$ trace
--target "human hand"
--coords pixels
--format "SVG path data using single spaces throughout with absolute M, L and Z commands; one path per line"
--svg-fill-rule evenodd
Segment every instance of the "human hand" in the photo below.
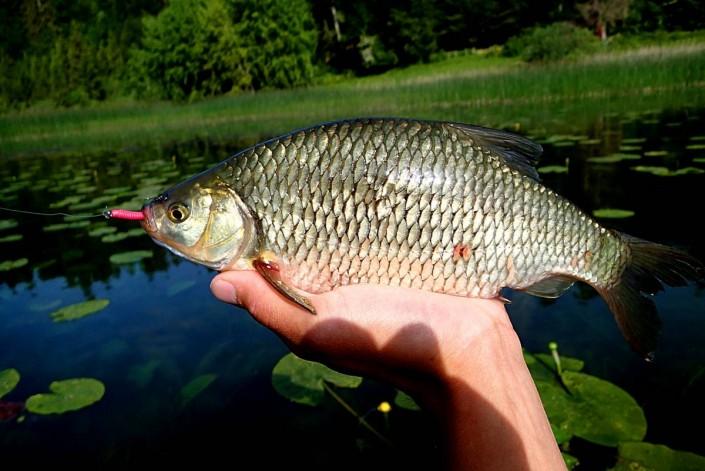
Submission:
M 379 379 L 407 391 L 440 420 L 447 437 L 451 466 L 466 469 L 565 469 L 534 385 L 523 360 L 520 342 L 512 327 L 503 304 L 497 300 L 458 297 L 410 289 L 365 285 L 344 286 L 323 294 L 309 297 L 317 313 L 313 315 L 284 297 L 257 273 L 248 271 L 228 271 L 216 276 L 211 285 L 212 292 L 221 301 L 244 306 L 256 320 L 279 335 L 295 353 L 305 358 L 322 362 L 336 369 Z

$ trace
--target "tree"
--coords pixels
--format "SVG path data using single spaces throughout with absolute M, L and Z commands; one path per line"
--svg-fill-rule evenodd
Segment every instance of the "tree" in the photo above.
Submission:
M 236 25 L 241 42 L 247 51 L 246 59 L 252 78 L 252 84 L 254 88 L 274 87 L 279 88 L 296 86 L 309 83 L 314 75 L 314 65 L 318 34 L 308 0 L 232 0 L 233 21 Z
M 594 27 L 597 35 L 604 41 L 607 39 L 607 27 L 612 26 L 618 21 L 625 19 L 629 12 L 630 0 L 592 0 L 585 3 L 576 5 L 581 14 L 588 24 Z

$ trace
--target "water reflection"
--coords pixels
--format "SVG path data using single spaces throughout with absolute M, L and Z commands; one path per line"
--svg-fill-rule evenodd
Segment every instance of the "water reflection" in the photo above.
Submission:
M 355 464 L 434 463 L 436 438 L 425 417 L 396 416 L 403 431 L 403 459 L 365 441 L 364 433 L 331 406 L 321 415 L 285 402 L 270 390 L 269 370 L 286 350 L 279 340 L 245 315 L 212 300 L 207 289 L 212 273 L 158 248 L 130 222 L 101 219 L 49 218 L 3 214 L 0 220 L 0 262 L 27 259 L 27 264 L 0 272 L 0 369 L 15 367 L 23 374 L 16 393 L 19 398 L 41 391 L 55 378 L 85 376 L 99 378 L 108 387 L 104 400 L 86 411 L 56 418 L 30 418 L 22 424 L 1 424 L 0 450 L 23 454 L 24 464 L 48 460 L 30 452 L 40 448 L 52 457 L 84 456 L 86 462 L 119 465 L 142 463 L 177 464 L 203 456 L 228 458 L 235 442 L 241 457 L 288 465 L 307 463 L 314 442 L 319 466 L 329 466 L 342 456 Z M 544 182 L 589 212 L 603 207 L 634 210 L 634 217 L 609 221 L 608 226 L 644 238 L 682 247 L 705 260 L 705 243 L 693 228 L 705 178 L 702 172 L 668 178 L 631 170 L 636 165 L 662 166 L 672 170 L 693 167 L 703 169 L 705 109 L 682 109 L 673 111 L 603 115 L 586 125 L 552 134 L 549 129 L 528 129 L 528 134 L 545 145 L 541 165 L 565 166 L 568 172 L 543 174 Z M 655 298 L 666 327 L 656 364 L 647 365 L 629 351 L 603 301 L 588 287 L 580 285 L 555 302 L 515 294 L 510 314 L 528 350 L 544 350 L 548 341 L 557 339 L 564 354 L 584 358 L 588 372 L 613 380 L 630 391 L 645 408 L 650 426 L 647 440 L 705 454 L 705 445 L 680 426 L 681 421 L 705 419 L 701 398 L 705 387 L 705 331 L 702 317 L 705 307 L 703 286 L 671 289 Z M 56 155 L 5 160 L 0 168 L 0 206 L 73 213 L 100 213 L 106 206 L 138 209 L 145 199 L 204 169 L 259 139 L 196 142 L 89 155 Z M 89 298 L 110 298 L 108 309 L 79 321 L 56 324 L 48 317 L 54 309 Z M 216 379 L 186 406 L 181 403 L 180 390 L 194 378 L 213 373 Z M 353 400 L 360 408 L 395 391 L 370 381 Z M 153 257 L 121 266 L 109 261 L 114 253 L 151 249 Z M 589 159 L 617 154 L 637 156 L 606 163 Z M 279 455 L 265 454 L 268 445 L 282 447 Z

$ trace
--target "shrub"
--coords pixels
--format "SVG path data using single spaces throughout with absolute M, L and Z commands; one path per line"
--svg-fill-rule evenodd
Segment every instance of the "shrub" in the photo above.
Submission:
M 505 45 L 504 54 L 511 56 L 518 56 L 529 62 L 542 61 L 542 62 L 555 61 L 590 52 L 599 47 L 599 39 L 586 29 L 577 27 L 569 23 L 561 22 L 542 27 L 532 28 L 517 36 L 511 38 Z

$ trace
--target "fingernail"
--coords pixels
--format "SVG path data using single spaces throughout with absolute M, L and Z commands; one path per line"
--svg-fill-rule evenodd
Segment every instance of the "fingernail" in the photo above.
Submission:
M 227 303 L 236 304 L 237 302 L 236 291 L 235 287 L 231 284 L 225 281 L 216 278 L 212 281 L 211 285 L 211 289 L 215 297 L 220 300 Z

